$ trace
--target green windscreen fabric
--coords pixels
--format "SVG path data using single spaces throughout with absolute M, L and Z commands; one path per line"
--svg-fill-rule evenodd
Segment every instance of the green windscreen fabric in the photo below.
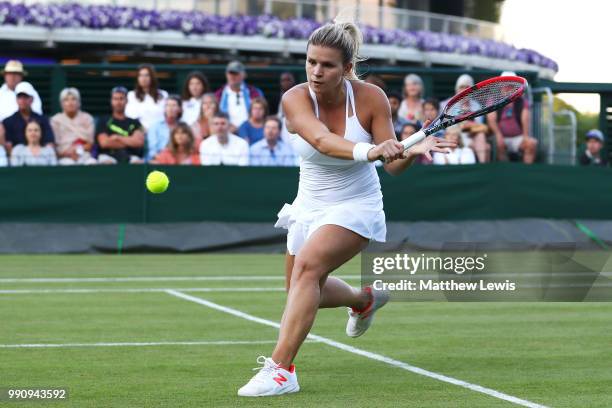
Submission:
M 119 166 L 0 168 L 0 222 L 109 223 L 159 223 L 213 221 L 236 222 L 274 222 L 282 205 L 293 200 L 297 191 L 299 172 L 296 168 L 157 166 L 126 165 Z M 389 176 L 379 168 L 386 215 L 388 221 L 482 220 L 526 218 L 587 219 L 612 219 L 612 169 L 538 165 L 529 166 L 507 163 L 464 166 L 414 166 L 399 177 Z M 165 171 L 171 180 L 167 193 L 157 195 L 148 193 L 143 185 L 147 173 L 154 169 Z

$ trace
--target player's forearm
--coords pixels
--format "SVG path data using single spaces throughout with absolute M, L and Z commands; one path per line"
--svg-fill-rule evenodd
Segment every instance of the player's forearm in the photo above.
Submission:
M 353 160 L 353 151 L 355 144 L 329 131 L 323 131 L 313 137 L 313 147 L 321 153 L 335 158 L 349 160 Z
M 384 165 L 385 171 L 389 174 L 395 176 L 399 175 L 411 166 L 414 162 L 417 156 L 417 155 L 412 154 L 408 151 L 405 152 L 406 158 L 404 159 L 400 159 Z

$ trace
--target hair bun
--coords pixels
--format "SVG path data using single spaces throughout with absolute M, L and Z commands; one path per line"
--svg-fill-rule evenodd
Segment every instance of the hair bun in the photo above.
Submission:
M 356 68 L 357 62 L 364 60 L 359 54 L 360 47 L 363 42 L 363 36 L 360 29 L 354 21 L 355 11 L 355 7 L 344 7 L 341 11 L 331 23 L 328 23 L 316 29 L 310 36 L 307 44 L 334 48 L 342 51 L 343 64 L 352 63 L 353 65 L 351 72 L 345 76 L 353 80 L 357 80 Z

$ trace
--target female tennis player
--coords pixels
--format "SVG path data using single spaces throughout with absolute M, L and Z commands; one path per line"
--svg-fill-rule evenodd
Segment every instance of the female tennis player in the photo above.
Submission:
M 299 189 L 295 201 L 282 207 L 276 227 L 288 228 L 286 266 L 286 281 L 288 296 L 281 324 L 278 342 L 270 358 L 260 356 L 257 362 L 264 365 L 255 376 L 237 392 L 241 396 L 271 396 L 300 391 L 293 361 L 301 345 L 312 327 L 318 308 L 349 307 L 349 319 L 346 329 L 347 336 L 356 337 L 364 333 L 370 325 L 375 312 L 387 302 L 388 294 L 367 288 L 363 290 L 354 289 L 342 280 L 327 275 L 365 249 L 369 240 L 385 241 L 386 230 L 381 189 L 374 162 L 383 157 L 386 172 L 396 175 L 406 170 L 417 156 L 422 154 L 431 160 L 430 152 L 444 152 L 455 144 L 430 136 L 407 150 L 395 138 L 389 103 L 381 88 L 358 81 L 355 71 L 362 36 L 355 23 L 335 23 L 326 24 L 313 32 L 308 41 L 306 68 L 308 82 L 294 87 L 283 95 L 282 104 L 294 149 L 301 155 Z

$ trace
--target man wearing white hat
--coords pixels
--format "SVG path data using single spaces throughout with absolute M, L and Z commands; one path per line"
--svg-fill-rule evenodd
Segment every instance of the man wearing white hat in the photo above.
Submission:
M 11 60 L 6 63 L 4 69 L 0 73 L 4 78 L 4 83 L 0 89 L 0 121 L 14 114 L 18 109 L 15 89 L 18 84 L 23 81 L 24 76 L 28 73 L 24 70 L 22 62 L 15 60 Z M 33 89 L 33 94 L 34 92 L 32 107 L 32 111 L 42 116 L 42 103 L 39 94 Z

